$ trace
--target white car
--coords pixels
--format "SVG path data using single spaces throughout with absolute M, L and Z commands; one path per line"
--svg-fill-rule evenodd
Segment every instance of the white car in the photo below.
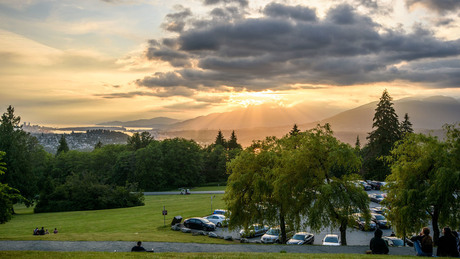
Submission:
M 322 243 L 322 245 L 331 246 L 340 246 L 340 240 L 338 235 L 334 234 L 328 234 L 323 238 Z
M 206 217 L 204 217 L 208 220 L 213 223 L 218 227 L 228 226 L 228 219 L 223 215 L 218 214 L 214 214 Z
M 261 242 L 265 244 L 267 244 L 280 243 L 279 236 L 281 233 L 281 231 L 279 227 L 271 227 L 261 238 Z

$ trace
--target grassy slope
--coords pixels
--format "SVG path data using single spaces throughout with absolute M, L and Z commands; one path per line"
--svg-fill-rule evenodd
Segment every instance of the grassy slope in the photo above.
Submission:
M 119 253 L 97 252 L 49 252 L 27 251 L 22 252 L 18 251 L 8 252 L 0 251 L 0 258 L 32 258 L 36 259 L 45 258 L 102 258 L 100 259 L 109 258 L 220 258 L 224 259 L 231 258 L 251 258 L 255 259 L 276 258 L 286 259 L 297 258 L 326 259 L 352 259 L 356 258 L 361 259 L 386 259 L 407 258 L 407 256 L 375 255 L 340 254 L 309 254 L 265 253 Z
M 60 240 L 75 241 L 79 240 L 96 241 L 133 241 L 138 240 L 153 241 L 176 242 L 229 243 L 225 241 L 201 236 L 194 236 L 170 230 L 169 225 L 173 217 L 179 215 L 185 218 L 196 216 L 205 216 L 211 214 L 211 196 L 207 194 L 194 194 L 190 195 L 171 195 L 145 196 L 145 206 L 129 208 L 93 211 L 62 212 L 33 214 L 31 209 L 20 207 L 15 208 L 17 213 L 10 222 L 0 225 L 0 240 Z M 43 226 L 51 232 L 56 227 L 59 231 L 58 235 L 32 236 L 33 228 Z M 213 208 L 225 208 L 222 199 L 223 194 L 216 194 L 213 200 Z M 162 213 L 164 205 L 168 213 L 165 227 Z

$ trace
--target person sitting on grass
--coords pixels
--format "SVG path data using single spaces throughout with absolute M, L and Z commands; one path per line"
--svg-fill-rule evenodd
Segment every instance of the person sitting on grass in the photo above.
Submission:
M 53 232 L 55 234 L 59 233 L 58 232 L 57 228 L 55 228 Z
M 428 227 L 424 227 L 419 235 L 411 238 L 411 241 L 415 242 L 414 243 L 414 247 L 417 256 L 426 256 L 431 257 L 433 253 L 433 241 L 430 235 L 430 230 Z
M 374 237 L 371 239 L 370 244 L 370 248 L 372 252 L 372 254 L 387 254 L 389 253 L 389 249 L 386 242 L 382 239 L 382 234 L 383 234 L 382 230 L 378 229 L 377 229 L 374 234 Z
M 142 242 L 140 241 L 138 241 L 136 246 L 134 246 L 131 250 L 131 252 L 146 252 L 145 248 L 142 247 Z

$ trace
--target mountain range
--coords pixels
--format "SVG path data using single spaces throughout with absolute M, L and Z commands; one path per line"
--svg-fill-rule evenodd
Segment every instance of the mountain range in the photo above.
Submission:
M 330 123 L 337 138 L 347 143 L 354 144 L 358 135 L 362 143 L 365 143 L 366 136 L 372 129 L 373 118 L 378 100 L 349 110 L 343 111 L 332 105 L 305 103 L 291 107 L 267 105 L 251 106 L 245 108 L 223 113 L 215 113 L 204 116 L 200 116 L 186 121 L 179 121 L 167 118 L 157 118 L 127 122 L 114 122 L 106 123 L 102 125 L 113 125 L 129 127 L 149 127 L 159 130 L 158 138 L 181 137 L 194 140 L 201 144 L 209 144 L 213 142 L 218 130 L 222 131 L 225 137 L 229 137 L 233 129 L 237 133 L 238 141 L 244 146 L 249 145 L 253 140 L 262 139 L 268 136 L 275 136 L 280 137 L 288 133 L 295 123 L 303 131 L 314 127 L 318 124 Z M 394 101 L 394 108 L 401 122 L 407 112 L 415 132 L 430 132 L 435 135 L 441 134 L 441 129 L 444 124 L 451 124 L 460 122 L 460 103 L 456 98 L 441 96 L 434 96 L 425 98 L 406 98 Z

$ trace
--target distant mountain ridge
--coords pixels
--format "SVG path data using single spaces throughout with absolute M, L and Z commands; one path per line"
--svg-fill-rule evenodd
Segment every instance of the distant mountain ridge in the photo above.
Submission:
M 136 127 L 157 128 L 162 128 L 165 126 L 173 124 L 180 122 L 180 120 L 170 118 L 166 117 L 154 117 L 156 118 L 148 119 L 144 119 L 129 121 L 124 122 L 120 121 L 115 121 L 105 122 L 97 124 L 98 125 L 120 126 L 127 127 Z

